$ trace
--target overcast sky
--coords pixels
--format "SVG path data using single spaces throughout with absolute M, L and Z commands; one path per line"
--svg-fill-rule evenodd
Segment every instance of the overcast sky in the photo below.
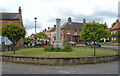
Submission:
M 68 17 L 71 17 L 73 22 L 83 22 L 81 21 L 85 18 L 87 22 L 95 21 L 105 23 L 103 22 L 107 22 L 109 28 L 113 22 L 115 22 L 118 17 L 118 0 L 1 0 L 0 3 L 0 12 L 18 12 L 18 7 L 21 6 L 23 19 L 23 23 L 27 30 L 27 36 L 33 33 L 35 33 L 34 22 L 34 17 L 37 17 L 37 32 L 39 32 L 44 29 L 50 27 L 51 27 L 55 24 L 56 24 L 55 20 L 56 18 L 60 18 L 62 21 L 61 20 L 61 25 L 66 22 Z

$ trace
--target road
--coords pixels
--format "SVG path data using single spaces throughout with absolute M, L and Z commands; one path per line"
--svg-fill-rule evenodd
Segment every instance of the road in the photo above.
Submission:
M 120 46 L 103 46 L 101 47 L 108 48 L 120 50 Z
M 120 46 L 101 46 L 101 47 L 114 49 L 120 50 Z M 88 45 L 84 45 L 79 44 L 77 45 L 75 46 L 86 46 Z
M 80 65 L 64 66 L 47 66 L 43 65 L 45 66 L 40 65 L 26 64 L 13 63 L 7 62 L 3 62 L 2 69 L 2 73 L 5 74 L 118 74 L 118 63 L 116 60 L 115 62 L 105 63 L 98 64 Z

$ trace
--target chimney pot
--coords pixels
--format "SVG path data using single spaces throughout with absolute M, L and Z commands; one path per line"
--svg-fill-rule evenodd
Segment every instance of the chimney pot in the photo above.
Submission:
M 117 19 L 116 22 L 119 22 L 119 19 Z
M 86 23 L 86 21 L 87 20 L 83 19 L 83 23 Z
M 106 23 L 105 21 L 105 25 L 108 25 Z
M 72 22 L 72 20 L 70 16 L 68 19 L 68 22 Z
M 46 32 L 46 29 L 43 30 Z
M 50 27 L 47 28 L 50 29 Z
M 54 28 L 56 28 L 56 25 L 54 25 Z
M 20 5 L 18 10 L 21 15 L 22 12 Z

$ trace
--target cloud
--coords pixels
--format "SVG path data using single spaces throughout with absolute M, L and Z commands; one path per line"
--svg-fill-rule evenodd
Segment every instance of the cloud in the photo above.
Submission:
M 98 0 L 8 0 L 2 0 L 0 3 L 0 12 L 18 12 L 18 8 L 20 5 L 22 9 L 22 13 L 24 25 L 27 29 L 28 35 L 31 35 L 29 34 L 34 33 L 34 17 L 37 17 L 37 29 L 38 33 L 39 31 L 48 27 L 52 27 L 55 23 L 56 25 L 55 19 L 57 18 L 61 18 L 61 24 L 62 24 L 67 21 L 68 16 L 69 17 L 72 17 L 73 21 L 78 22 L 83 22 L 81 21 L 85 18 L 88 22 L 95 21 L 107 22 L 109 26 L 110 27 L 113 22 L 116 21 L 117 16 L 118 12 L 118 0 L 106 0 L 102 1 Z M 7 7 L 8 6 L 10 7 Z

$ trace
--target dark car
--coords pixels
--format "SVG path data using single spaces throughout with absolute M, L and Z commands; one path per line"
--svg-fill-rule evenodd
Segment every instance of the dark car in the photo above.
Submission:
M 94 42 L 87 42 L 86 45 L 93 46 L 94 44 Z M 95 41 L 95 45 L 98 47 L 101 47 L 100 43 L 96 42 Z
M 71 45 L 76 45 L 76 42 L 72 41 L 70 41 L 66 44 Z
M 41 46 L 43 44 L 39 41 L 37 41 L 36 44 L 36 46 Z

